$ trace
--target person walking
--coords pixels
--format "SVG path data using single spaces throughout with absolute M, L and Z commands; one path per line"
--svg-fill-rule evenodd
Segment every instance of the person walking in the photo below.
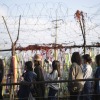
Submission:
M 69 76 L 68 80 L 71 81 L 78 79 L 83 79 L 83 74 L 82 69 L 81 58 L 79 52 L 75 52 L 72 54 L 71 61 L 72 63 L 70 67 Z M 68 87 L 70 94 L 70 100 L 82 100 L 80 99 L 81 97 L 81 93 L 83 89 L 84 83 L 83 81 L 78 81 L 76 82 L 70 82 L 68 83 Z
M 31 61 L 27 61 L 26 63 L 25 61 L 25 69 L 26 71 L 23 75 L 23 81 L 24 83 L 29 82 L 34 82 L 35 81 L 37 76 L 35 72 L 33 72 L 32 63 Z M 17 100 L 28 100 L 29 96 L 29 95 L 32 91 L 31 88 L 32 84 L 22 85 L 24 84 L 22 84 L 19 89 L 18 94 L 17 94 L 19 99 Z M 34 93 L 33 92 L 33 94 L 34 94 Z
M 89 79 L 93 78 L 93 71 L 91 65 L 92 60 L 89 54 L 86 54 L 82 56 L 83 62 L 83 67 L 84 79 Z M 92 95 L 91 95 L 93 91 L 92 92 L 93 88 L 92 90 L 93 86 L 92 88 L 93 82 L 91 81 L 85 81 L 83 92 L 84 96 L 83 95 L 83 100 L 92 100 Z
M 97 94 L 94 96 L 94 100 L 100 100 L 100 80 L 96 81 L 95 80 L 94 87 L 94 94 Z M 94 78 L 100 78 L 100 54 L 96 55 L 95 60 L 97 65 L 96 69 L 97 68 L 95 73 Z
M 39 54 L 35 54 L 33 58 L 34 64 L 34 71 L 37 75 L 36 81 L 39 82 L 40 81 L 44 81 L 44 76 L 43 71 L 44 73 L 42 66 L 42 56 Z M 45 84 L 43 83 L 39 83 L 41 84 L 37 84 L 37 92 L 38 98 L 37 96 L 36 100 L 44 100 L 45 92 Z
M 52 63 L 52 71 L 51 72 L 47 77 L 49 81 L 55 81 L 59 80 L 60 76 L 60 62 L 56 60 L 55 59 Z M 48 87 L 49 86 L 48 100 L 56 100 L 56 95 L 59 89 L 59 83 L 49 83 Z

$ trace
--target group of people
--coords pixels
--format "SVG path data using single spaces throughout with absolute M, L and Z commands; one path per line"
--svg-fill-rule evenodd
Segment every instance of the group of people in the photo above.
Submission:
M 19 100 L 28 100 L 30 93 L 33 95 L 36 100 L 44 100 L 45 92 L 45 87 L 47 86 L 49 87 L 48 96 L 48 100 L 54 100 L 56 99 L 55 95 L 57 94 L 59 88 L 59 84 L 57 83 L 53 83 L 47 84 L 43 83 L 39 83 L 37 84 L 33 84 L 29 85 L 29 83 L 27 87 L 27 85 L 20 85 L 18 93 L 17 93 Z M 32 83 L 36 82 L 43 81 L 41 82 L 45 81 L 45 75 L 44 75 L 45 73 L 42 67 L 42 59 L 41 55 L 37 54 L 33 57 L 33 64 L 32 61 L 29 61 L 25 62 L 25 73 L 23 73 L 22 78 L 23 76 L 23 81 L 21 82 L 25 81 L 23 82 L 34 82 Z M 46 80 L 50 81 L 54 81 L 59 80 L 60 76 L 60 62 L 56 60 L 55 59 L 52 63 L 52 70 L 50 74 L 49 72 L 46 76 Z M 34 64 L 34 70 L 32 66 L 32 65 Z
M 93 70 L 91 66 L 92 60 L 89 54 L 85 54 L 82 56 L 80 56 L 79 52 L 74 52 L 72 55 L 71 59 L 72 65 L 70 66 L 69 77 L 69 81 L 72 81 L 74 82 L 69 82 L 68 87 L 70 94 L 70 100 L 100 100 L 100 80 L 94 81 L 90 79 L 94 79 L 93 78 L 95 79 L 100 78 L 100 54 L 96 55 L 95 60 L 97 67 L 96 66 L 96 70 L 93 74 Z M 72 80 L 78 80 L 78 78 L 80 81 L 74 81 Z M 82 79 L 84 80 L 84 81 L 80 80 L 80 79 Z M 86 79 L 85 81 L 84 79 Z
M 100 54 L 95 57 L 95 61 L 97 66 L 96 69 L 96 70 L 93 74 L 93 70 L 91 66 L 92 60 L 89 54 L 85 54 L 81 56 L 79 53 L 80 52 L 75 52 L 72 54 L 71 61 L 72 63 L 69 70 L 69 75 L 68 79 L 70 82 L 68 84 L 68 89 L 70 93 L 70 100 L 100 100 L 100 89 L 99 80 L 97 81 L 89 80 L 87 79 L 100 78 L 100 59 Z M 34 62 L 34 72 L 32 66 L 32 62 L 30 61 L 26 62 L 25 65 L 26 71 L 23 76 L 24 80 L 24 81 L 33 82 L 33 78 L 36 81 L 45 81 L 45 80 L 51 81 L 55 81 L 60 80 L 61 75 L 60 68 L 60 62 L 58 60 L 54 60 L 52 63 L 52 71 L 50 73 L 46 73 L 46 79 L 45 79 L 44 75 L 45 73 L 43 68 L 42 67 L 42 58 L 39 54 L 35 54 L 33 62 Z M 59 88 L 59 83 L 52 83 L 44 84 L 46 83 L 43 83 L 35 85 L 36 87 L 37 97 L 36 95 L 36 100 L 44 100 L 45 92 L 45 87 L 47 86 L 49 87 L 48 96 L 48 100 L 56 100 L 56 95 L 60 87 Z M 20 98 L 28 98 L 30 92 L 30 88 L 31 86 L 27 87 L 26 87 L 23 89 L 22 94 L 21 93 L 18 95 L 19 97 Z M 78 79 L 86 79 L 88 80 L 75 81 L 73 81 Z M 25 94 L 25 92 L 24 92 L 26 88 L 28 91 L 29 92 Z M 30 66 L 32 68 L 29 70 Z M 23 92 L 24 94 L 22 96 Z
M 81 56 L 79 53 L 80 52 L 74 52 L 71 57 L 71 62 L 72 62 L 69 70 L 68 83 L 68 89 L 70 93 L 70 100 L 100 100 L 100 81 L 98 78 L 100 78 L 100 54 L 96 55 L 95 59 L 96 65 L 96 69 L 94 73 L 93 70 L 91 66 L 92 60 L 89 54 L 85 54 Z M 25 71 L 22 75 L 22 79 L 21 83 L 22 83 L 19 87 L 19 89 L 17 93 L 18 99 L 19 100 L 28 100 L 30 94 L 37 100 L 44 100 L 45 94 L 45 89 L 46 85 L 49 89 L 48 94 L 48 100 L 56 100 L 56 96 L 60 87 L 59 83 L 54 82 L 46 83 L 43 82 L 47 81 L 56 81 L 60 80 L 61 75 L 60 68 L 60 63 L 58 60 L 54 60 L 52 63 L 52 69 L 50 73 L 45 73 L 45 72 L 42 66 L 42 56 L 38 54 L 37 54 L 33 57 L 33 61 L 26 61 L 25 64 Z M 3 74 L 3 63 L 1 59 L 0 60 L 0 68 L 1 66 L 0 73 L 0 82 L 2 82 Z M 2 99 L 2 87 L 0 84 L 0 99 Z M 42 83 L 32 84 L 26 84 L 24 83 L 31 82 L 33 83 L 41 81 L 42 81 Z M 93 78 L 98 80 L 93 81 L 88 79 L 94 79 Z M 79 79 L 86 79 L 88 80 L 81 80 Z M 80 80 L 79 81 L 74 81 L 78 79 Z

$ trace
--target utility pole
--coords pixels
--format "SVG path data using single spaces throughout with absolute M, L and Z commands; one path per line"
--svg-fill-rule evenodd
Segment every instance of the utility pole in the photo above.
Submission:
M 57 9 L 56 12 L 56 20 L 51 21 L 54 22 L 55 22 L 55 28 L 54 26 L 55 30 L 55 48 L 54 52 L 55 56 L 55 60 L 57 60 L 57 48 L 56 50 L 57 44 L 58 33 L 57 28 L 58 30 L 58 21 L 61 21 L 63 19 L 58 19 L 57 16 Z
M 56 25 L 55 30 L 56 28 L 55 40 L 55 48 L 57 45 L 57 30 L 58 26 L 57 19 L 57 9 L 56 12 Z M 57 49 L 55 49 L 55 60 L 57 60 Z

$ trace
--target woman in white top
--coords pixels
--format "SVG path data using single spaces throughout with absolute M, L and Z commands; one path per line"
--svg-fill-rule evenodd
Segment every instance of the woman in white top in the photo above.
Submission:
M 86 54 L 82 56 L 83 62 L 83 69 L 84 75 L 84 79 L 89 79 L 93 78 L 93 71 L 91 65 L 92 60 L 89 54 Z M 92 92 L 92 82 L 90 81 L 85 81 L 84 87 L 83 94 L 88 94 L 82 98 L 85 98 L 82 100 L 92 100 L 92 96 L 90 95 Z
M 56 60 L 55 59 L 52 63 L 52 71 L 48 76 L 48 80 L 52 81 L 56 81 L 59 80 L 60 74 L 60 62 Z M 51 83 L 50 82 L 49 87 L 48 100 L 56 100 L 55 94 L 56 95 L 57 94 L 59 87 L 59 83 Z

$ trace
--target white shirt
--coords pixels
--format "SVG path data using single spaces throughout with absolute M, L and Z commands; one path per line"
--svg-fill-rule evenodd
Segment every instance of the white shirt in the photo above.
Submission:
M 87 64 L 83 65 L 83 67 L 84 79 L 88 79 L 93 78 L 93 71 L 91 65 Z
M 59 80 L 58 74 L 57 70 L 54 70 L 52 74 L 48 74 L 47 77 L 49 81 L 55 81 Z M 50 87 L 57 90 L 59 89 L 59 83 L 49 83 L 49 87 Z

